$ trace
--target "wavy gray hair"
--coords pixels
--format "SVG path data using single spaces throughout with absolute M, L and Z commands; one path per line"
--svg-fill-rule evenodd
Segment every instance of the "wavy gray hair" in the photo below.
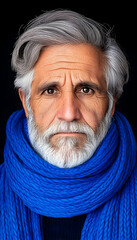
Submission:
M 61 44 L 72 44 L 87 43 L 98 48 L 103 52 L 106 59 L 106 65 L 104 70 L 104 74 L 106 79 L 107 86 L 107 90 L 110 95 L 120 97 L 123 91 L 124 84 L 128 81 L 129 73 L 128 63 L 126 58 L 124 54 L 118 45 L 115 39 L 111 37 L 111 29 L 106 27 L 106 26 L 84 16 L 76 12 L 69 10 L 51 10 L 43 13 L 39 16 L 29 22 L 24 31 L 20 36 L 16 42 L 15 47 L 13 51 L 11 64 L 14 71 L 17 73 L 15 81 L 15 87 L 20 88 L 26 93 L 30 92 L 31 84 L 33 80 L 34 66 L 38 59 L 42 50 L 46 47 Z

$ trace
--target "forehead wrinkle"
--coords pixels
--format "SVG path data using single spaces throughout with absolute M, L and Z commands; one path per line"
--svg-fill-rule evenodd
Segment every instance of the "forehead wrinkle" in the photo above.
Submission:
M 82 69 L 70 69 L 62 68 L 60 69 L 56 69 L 48 70 L 44 75 L 44 76 L 37 77 L 34 79 L 38 79 L 36 81 L 40 82 L 39 83 L 38 85 L 41 85 L 52 82 L 58 82 L 61 86 L 65 85 L 67 79 L 72 80 L 70 81 L 73 86 L 78 83 L 81 82 L 86 82 L 88 81 L 93 82 L 99 85 L 102 85 L 99 80 L 100 78 L 95 75 L 93 71 L 89 70 L 90 71 L 86 71 Z M 101 76 L 101 81 L 101 83 L 103 79 Z M 65 73 L 63 70 L 67 70 L 66 71 Z
M 40 63 L 39 70 L 37 73 L 37 68 L 35 68 L 35 77 L 40 81 L 38 82 L 42 82 L 59 81 L 60 83 L 63 81 L 60 81 L 65 79 L 68 75 L 73 83 L 74 80 L 75 81 L 90 81 L 98 83 L 104 79 L 104 75 L 102 71 L 97 71 L 96 68 L 94 72 L 94 65 L 93 67 L 91 66 L 95 64 L 93 63 L 87 64 L 85 63 L 86 68 L 80 68 L 80 65 L 75 62 L 62 61 L 58 61 L 58 62 L 51 63 L 47 63 L 41 64 Z M 67 67 L 63 67 L 64 64 L 65 66 L 67 62 Z M 63 86 L 65 84 L 64 82 Z M 39 74 L 40 72 L 40 76 Z
M 87 81 L 91 79 L 92 80 L 98 81 L 100 79 L 104 79 L 104 75 L 102 72 L 100 75 L 98 71 L 98 73 L 94 72 L 94 69 L 90 68 L 92 69 L 88 69 L 84 70 L 86 69 L 76 68 L 78 69 L 72 68 L 63 68 L 58 67 L 57 69 L 57 67 L 53 69 L 48 69 L 47 74 L 48 76 L 48 72 L 50 76 L 48 77 L 52 79 L 54 77 L 59 79 L 59 80 L 65 77 L 66 75 L 67 77 L 67 74 L 71 76 L 70 78 L 76 80 Z
M 94 64 L 96 65 L 96 63 L 93 64 L 92 62 L 92 64 L 90 63 L 79 62 L 75 61 L 74 62 L 72 61 L 68 61 L 64 60 L 66 61 L 58 61 L 50 63 L 48 62 L 49 63 L 45 63 L 40 67 L 43 67 L 49 71 L 59 70 L 63 69 L 62 70 L 64 69 L 65 70 L 69 69 L 67 70 L 77 70 L 88 71 L 92 71 L 90 70 L 95 68 Z M 81 67 L 81 66 L 85 68 L 82 70 Z M 100 67 L 99 65 L 98 67 Z

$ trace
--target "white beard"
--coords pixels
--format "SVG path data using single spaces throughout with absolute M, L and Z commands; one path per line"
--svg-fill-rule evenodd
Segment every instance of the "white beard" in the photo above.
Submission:
M 31 143 L 35 151 L 45 160 L 51 164 L 56 166 L 60 168 L 70 168 L 75 167 L 85 162 L 92 157 L 100 143 L 101 143 L 107 133 L 111 123 L 111 111 L 113 102 L 110 99 L 109 108 L 103 120 L 98 127 L 97 131 L 95 133 L 88 125 L 81 123 L 60 121 L 51 125 L 47 128 L 43 134 L 41 134 L 38 128 L 35 123 L 32 111 L 28 103 L 27 102 L 27 107 L 29 112 L 28 123 L 28 130 Z M 81 147 L 78 137 L 62 137 L 58 138 L 56 143 L 56 147 L 52 144 L 50 140 L 53 135 L 60 132 L 78 132 L 82 133 L 86 135 L 86 142 Z

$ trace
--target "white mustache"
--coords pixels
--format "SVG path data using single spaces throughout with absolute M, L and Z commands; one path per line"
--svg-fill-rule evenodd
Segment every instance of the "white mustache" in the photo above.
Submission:
M 65 133 L 66 132 L 82 133 L 86 135 L 88 136 L 86 137 L 88 137 L 92 135 L 93 137 L 94 133 L 94 132 L 91 127 L 86 124 L 82 123 L 72 122 L 69 123 L 64 121 L 60 121 L 62 122 L 53 123 L 45 130 L 44 135 L 43 133 L 44 138 L 48 139 L 52 137 L 53 135 L 63 132 Z

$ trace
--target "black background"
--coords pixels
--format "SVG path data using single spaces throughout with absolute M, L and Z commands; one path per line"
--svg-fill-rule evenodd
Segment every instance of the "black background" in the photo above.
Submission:
M 127 118 L 131 125 L 135 135 L 136 140 L 137 138 L 137 94 L 137 16 L 135 2 L 121 2 L 108 1 L 110 2 L 103 1 L 99 2 L 85 1 L 64 3 L 54 2 L 50 3 L 46 1 L 42 2 L 39 1 L 30 3 L 29 1 L 7 3 L 6 0 L 1 7 L 0 14 L 0 84 L 0 108 L 1 112 L 0 119 L 0 162 L 3 162 L 3 152 L 5 141 L 5 133 L 6 123 L 11 113 L 22 107 L 17 93 L 14 88 L 13 82 L 15 77 L 15 73 L 11 69 L 11 55 L 13 50 L 14 44 L 20 32 L 22 32 L 23 26 L 25 26 L 28 22 L 30 20 L 44 11 L 53 9 L 62 8 L 73 10 L 102 23 L 106 23 L 110 25 L 113 29 L 114 35 L 120 46 L 124 52 L 128 60 L 130 68 L 130 76 L 129 83 L 125 86 L 124 90 L 125 90 L 122 96 L 117 104 L 116 109 L 122 112 Z

